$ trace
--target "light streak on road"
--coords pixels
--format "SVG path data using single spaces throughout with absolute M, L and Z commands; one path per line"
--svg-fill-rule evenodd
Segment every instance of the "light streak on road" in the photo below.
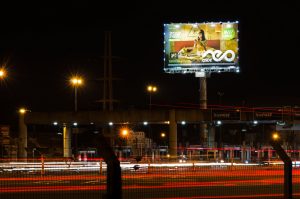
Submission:
M 177 190 L 186 188 L 197 187 L 209 187 L 220 186 L 224 187 L 224 186 L 228 187 L 249 186 L 256 186 L 259 184 L 260 186 L 267 185 L 278 185 L 283 184 L 283 179 L 274 179 L 266 180 L 262 179 L 260 180 L 234 180 L 218 181 L 196 182 L 172 182 L 164 183 L 161 185 L 125 185 L 122 187 L 124 190 L 139 189 L 175 189 Z M 105 190 L 107 186 L 103 185 L 65 185 L 61 186 L 54 185 L 50 186 L 49 185 L 45 186 L 28 186 L 6 187 L 0 187 L 0 193 L 28 192 L 64 191 L 83 190 Z M 298 179 L 292 183 L 300 184 L 300 179 Z
M 129 170 L 134 168 L 137 164 L 139 168 L 144 169 L 148 169 L 149 167 L 156 168 L 154 167 L 160 168 L 164 167 L 175 168 L 193 167 L 198 166 L 196 167 L 217 166 L 221 167 L 224 166 L 257 166 L 260 164 L 232 163 L 164 163 L 134 164 L 127 162 L 121 162 L 120 166 L 122 170 Z M 61 171 L 66 170 L 87 171 L 94 171 L 99 170 L 100 166 L 100 162 L 44 162 L 44 171 Z M 0 171 L 4 172 L 7 171 L 11 172 L 16 171 L 40 171 L 42 168 L 42 163 L 38 162 L 33 163 L 27 162 L 10 162 L 8 163 L 0 163 Z M 106 170 L 107 166 L 104 162 L 101 169 Z M 277 163 L 280 164 L 282 163 Z
M 133 164 L 129 162 L 121 162 L 123 187 L 122 188 L 125 193 L 129 194 L 133 193 L 150 192 L 154 190 L 168 191 L 170 199 L 175 197 L 171 197 L 173 192 L 177 192 L 195 190 L 219 190 L 225 188 L 229 188 L 228 195 L 205 196 L 201 195 L 199 191 L 195 191 L 195 197 L 189 194 L 187 198 L 193 199 L 210 198 L 249 198 L 248 192 L 243 192 L 237 193 L 233 190 L 255 189 L 262 186 L 266 188 L 275 187 L 274 191 L 266 193 L 262 192 L 255 192 L 251 194 L 251 198 L 272 198 L 276 197 L 281 198 L 282 194 L 278 193 L 278 188 L 283 186 L 283 166 L 280 161 L 268 165 L 233 163 L 217 163 L 213 162 L 209 163 L 192 162 L 180 163 L 154 163 Z M 66 193 L 74 191 L 99 191 L 104 193 L 106 190 L 106 172 L 100 174 L 100 164 L 105 172 L 107 164 L 98 162 L 62 162 L 45 162 L 45 170 L 46 175 L 41 175 L 41 162 L 20 162 L 0 163 L 0 194 L 8 194 L 13 196 L 14 193 L 28 193 L 37 194 L 40 192 L 62 192 Z M 300 186 L 300 169 L 294 167 L 293 172 L 293 186 Z M 295 196 L 300 194 L 295 190 L 293 194 Z M 216 191 L 211 194 L 224 194 Z M 163 196 L 158 194 L 158 198 Z M 207 191 L 208 195 L 211 192 Z
M 103 185 L 99 185 L 79 186 L 67 186 L 63 185 L 65 186 L 32 186 L 14 187 L 8 187 L 0 188 L 0 193 L 6 193 L 25 192 L 49 192 L 68 191 L 82 191 L 101 190 L 105 190 L 107 186 Z
M 222 195 L 214 196 L 199 196 L 185 197 L 181 197 L 161 198 L 162 199 L 195 199 L 224 199 L 241 198 L 271 198 L 278 197 L 282 198 L 283 196 L 283 194 L 253 194 L 249 195 L 232 195 L 220 196 Z M 300 196 L 300 193 L 294 193 L 293 196 Z M 158 199 L 157 197 L 156 199 Z

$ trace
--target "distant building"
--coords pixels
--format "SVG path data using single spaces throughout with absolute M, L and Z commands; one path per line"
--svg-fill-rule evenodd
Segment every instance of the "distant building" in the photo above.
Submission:
M 5 158 L 16 158 L 17 156 L 17 146 L 15 142 L 10 136 L 10 127 L 7 125 L 0 125 L 0 157 Z
M 131 146 L 132 151 L 132 155 L 135 156 L 139 155 L 142 156 L 148 152 L 151 148 L 152 144 L 152 140 L 149 138 L 145 137 L 145 133 L 143 132 L 133 132 L 133 130 L 127 140 L 127 145 L 130 146 Z

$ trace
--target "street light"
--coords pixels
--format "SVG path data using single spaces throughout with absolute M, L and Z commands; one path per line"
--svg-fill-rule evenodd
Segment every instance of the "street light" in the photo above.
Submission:
M 29 111 L 30 113 L 30 111 L 24 108 L 20 108 L 19 111 L 20 114 L 23 115 L 27 112 Z
M 128 154 L 127 147 L 127 140 L 129 136 L 130 131 L 129 130 L 127 127 L 123 127 L 120 129 L 121 145 L 121 150 L 122 148 L 120 156 L 122 156 L 122 153 L 125 152 L 125 156 L 126 158 Z M 124 146 L 125 151 L 122 149 L 123 147 Z
M 4 79 L 5 78 L 7 73 L 5 69 L 4 68 L 0 68 L 0 79 Z
M 163 146 L 164 146 L 168 145 L 166 143 L 166 133 L 165 132 L 161 132 L 160 136 L 161 138 L 161 142 Z
M 23 114 L 27 111 L 23 108 L 21 108 L 19 111 L 19 113 Z
M 74 88 L 74 109 L 76 113 L 77 111 L 77 91 L 78 87 L 82 85 L 83 83 L 83 79 L 81 77 L 75 76 L 76 77 L 72 77 L 70 81 Z
M 279 140 L 280 138 L 279 134 L 276 132 L 272 134 L 272 139 L 275 141 Z
M 77 76 L 73 76 L 70 80 L 71 85 L 74 87 L 74 111 L 77 112 L 77 91 L 78 87 L 82 86 L 83 84 L 83 79 L 79 76 L 75 75 Z M 78 133 L 77 122 L 74 122 L 73 125 L 74 126 L 73 131 L 74 129 L 73 133 L 75 134 L 75 153 L 77 156 L 78 150 Z
M 128 128 L 121 128 L 120 132 L 120 136 L 125 139 L 128 138 L 129 132 Z
M 149 85 L 147 86 L 147 90 L 149 93 L 149 107 L 151 110 L 151 103 L 152 105 L 151 101 L 152 93 L 153 93 L 157 92 L 157 87 L 153 85 Z
M 18 156 L 21 158 L 27 158 L 27 127 L 25 123 L 25 116 L 26 114 L 29 110 L 25 108 L 21 108 L 18 110 L 19 114 L 19 127 L 18 144 Z

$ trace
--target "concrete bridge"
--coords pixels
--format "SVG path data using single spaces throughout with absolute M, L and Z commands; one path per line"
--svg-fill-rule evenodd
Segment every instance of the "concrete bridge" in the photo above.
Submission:
M 26 146 L 27 148 L 27 125 L 32 124 L 53 124 L 54 121 L 63 126 L 63 141 L 64 157 L 71 157 L 71 126 L 75 121 L 79 124 L 88 124 L 93 123 L 96 125 L 104 125 L 110 122 L 122 124 L 129 124 L 142 123 L 146 121 L 150 124 L 152 123 L 169 125 L 169 148 L 170 155 L 177 155 L 177 124 L 183 121 L 187 123 L 211 124 L 221 120 L 224 123 L 250 123 L 255 121 L 262 123 L 276 124 L 276 122 L 293 122 L 293 124 L 300 123 L 300 114 L 296 111 L 288 111 L 284 109 L 277 109 L 279 108 L 269 109 L 240 108 L 228 107 L 230 108 L 200 109 L 191 109 L 149 110 L 110 111 L 64 112 L 30 112 L 20 113 L 19 120 L 19 157 L 23 158 L 27 158 Z M 208 138 L 210 135 L 209 131 L 213 129 L 208 129 Z

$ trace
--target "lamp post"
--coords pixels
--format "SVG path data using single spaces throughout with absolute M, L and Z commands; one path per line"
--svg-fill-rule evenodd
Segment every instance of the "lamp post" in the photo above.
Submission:
M 157 87 L 153 85 L 149 85 L 147 86 L 147 90 L 149 93 L 149 109 L 151 109 L 152 101 L 151 103 L 152 93 L 158 92 L 157 91 Z
M 218 120 L 216 123 L 216 126 L 219 127 L 219 133 L 218 144 L 217 144 L 219 155 L 220 160 L 223 160 L 223 151 L 224 153 L 223 149 L 222 136 L 222 121 Z
M 163 155 L 164 156 L 168 154 L 168 147 L 166 141 L 166 134 L 165 132 L 161 132 L 160 135 L 162 146 L 159 148 L 163 150 L 159 152 L 159 155 Z
M 125 154 L 125 158 L 127 158 L 127 140 L 129 136 L 129 129 L 126 127 L 124 127 L 120 129 L 120 136 L 124 142 Z M 123 152 L 122 150 L 121 155 Z
M 25 123 L 25 115 L 28 110 L 24 108 L 20 108 L 19 111 L 19 127 L 18 144 L 18 156 L 19 158 L 23 158 L 27 159 L 27 150 L 26 152 L 27 146 L 27 127 Z
M 71 85 L 74 87 L 74 111 L 77 112 L 77 91 L 78 87 L 82 86 L 83 82 L 83 79 L 79 76 L 73 76 L 70 80 Z M 75 134 L 75 156 L 77 156 L 78 150 L 78 132 L 77 123 L 74 123 L 73 133 Z
M 70 81 L 74 88 L 74 111 L 77 112 L 77 91 L 78 87 L 82 85 L 83 83 L 83 79 L 81 77 L 75 76 L 76 77 L 72 77 Z
M 149 106 L 150 114 L 151 114 L 152 98 L 152 93 L 158 92 L 156 91 L 158 90 L 157 87 L 154 85 L 148 85 L 147 87 L 147 91 L 149 94 Z M 153 139 L 151 125 L 149 125 L 149 136 L 152 141 Z M 153 162 L 154 161 L 154 157 L 153 144 L 151 144 L 152 158 Z
M 160 136 L 162 141 L 162 143 L 165 147 L 166 145 L 166 139 L 165 141 L 166 137 L 166 133 L 165 132 L 161 132 Z

